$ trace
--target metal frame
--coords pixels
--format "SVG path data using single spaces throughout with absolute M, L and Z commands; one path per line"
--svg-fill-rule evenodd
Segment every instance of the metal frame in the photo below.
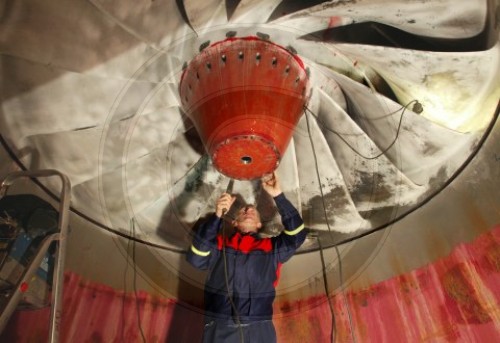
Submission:
M 64 267 L 66 251 L 66 241 L 68 230 L 71 185 L 68 177 L 57 170 L 47 169 L 49 170 L 27 171 L 11 172 L 3 181 L 0 188 L 0 198 L 6 195 L 8 188 L 16 179 L 25 177 L 32 178 L 55 176 L 59 176 L 62 182 L 62 188 L 60 198 L 59 209 L 58 232 L 46 237 L 42 243 L 33 261 L 25 271 L 22 277 L 17 284 L 15 290 L 8 300 L 7 305 L 0 316 L 0 332 L 2 332 L 11 316 L 17 306 L 21 296 L 20 286 L 31 278 L 38 268 L 50 245 L 53 241 L 58 241 L 56 252 L 53 280 L 52 299 L 50 317 L 50 321 L 49 342 L 54 343 L 59 342 L 59 335 L 62 310 L 62 297 L 64 277 Z

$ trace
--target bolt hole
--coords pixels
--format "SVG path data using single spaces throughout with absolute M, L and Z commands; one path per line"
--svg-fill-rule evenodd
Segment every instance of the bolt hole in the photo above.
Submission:
M 242 60 L 244 58 L 244 54 L 241 50 L 238 54 L 238 58 Z
M 252 158 L 249 156 L 245 156 L 241 157 L 241 162 L 246 165 L 250 164 L 252 162 Z
M 272 59 L 272 65 L 275 66 L 277 65 L 277 59 L 278 58 L 274 57 Z

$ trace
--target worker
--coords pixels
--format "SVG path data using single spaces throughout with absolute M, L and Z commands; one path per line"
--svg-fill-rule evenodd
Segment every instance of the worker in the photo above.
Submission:
M 282 192 L 277 176 L 273 174 L 262 178 L 262 188 L 273 198 L 285 228 L 279 236 L 267 238 L 261 238 L 258 233 L 262 226 L 260 215 L 255 206 L 247 205 L 240 207 L 231 223 L 235 230 L 232 234 L 226 235 L 222 232 L 224 217 L 235 201 L 236 197 L 224 192 L 217 200 L 215 212 L 196 232 L 186 258 L 194 267 L 208 271 L 205 287 L 205 325 L 203 335 L 203 342 L 228 343 L 276 342 L 276 333 L 272 320 L 273 309 L 272 305 L 275 297 L 275 289 L 279 277 L 281 265 L 292 257 L 295 252 L 305 240 L 306 234 L 302 218 L 296 209 Z

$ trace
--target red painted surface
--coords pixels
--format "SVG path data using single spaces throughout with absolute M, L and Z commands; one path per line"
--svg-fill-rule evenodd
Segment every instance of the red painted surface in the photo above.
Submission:
M 172 299 L 154 297 L 144 291 L 139 291 L 136 298 L 134 291 L 126 293 L 104 285 L 83 280 L 80 276 L 73 273 L 66 273 L 63 298 L 63 312 L 61 324 L 60 341 L 73 343 L 86 342 L 98 343 L 119 342 L 143 342 L 138 317 L 139 312 L 141 326 L 146 342 L 150 343 L 169 342 L 195 342 L 201 339 L 203 320 L 203 316 L 181 305 Z M 4 332 L 0 338 L 0 342 L 14 342 L 18 343 L 47 342 L 48 334 L 49 307 L 41 310 L 20 311 L 14 314 Z
M 347 291 L 343 294 L 335 294 L 331 299 L 335 314 L 337 342 L 352 342 L 354 338 L 358 342 L 500 342 L 500 227 L 496 227 L 473 242 L 456 247 L 449 256 L 431 264 L 356 292 Z M 138 303 L 133 292 L 125 293 L 106 286 L 83 280 L 77 275 L 68 272 L 65 279 L 64 308 L 61 330 L 61 342 L 142 342 L 137 316 L 139 312 L 146 342 L 196 342 L 200 340 L 203 320 L 200 314 L 182 306 L 172 299 L 156 298 L 144 292 L 138 292 Z M 333 323 L 326 297 L 317 296 L 294 302 L 276 302 L 274 319 L 279 341 L 290 343 L 319 342 L 331 342 L 330 331 Z M 47 323 L 48 309 L 37 311 L 21 311 L 17 312 L 0 338 L 0 342 L 45 342 L 48 331 Z M 352 319 L 352 327 L 349 318 L 349 312 Z
M 275 170 L 288 145 L 295 127 L 302 114 L 307 98 L 308 78 L 304 65 L 300 58 L 279 45 L 253 37 L 227 39 L 207 47 L 189 63 L 182 75 L 179 90 L 184 110 L 193 122 L 207 151 L 212 158 L 215 166 L 221 173 L 236 179 L 255 179 Z
M 367 289 L 355 292 L 347 291 L 343 294 L 336 294 L 331 298 L 336 319 L 337 342 L 354 342 L 368 342 L 500 342 L 500 227 L 496 227 L 491 232 L 484 234 L 471 244 L 458 245 L 449 256 L 434 263 L 405 274 L 374 285 Z M 325 297 L 315 297 L 292 303 L 275 304 L 283 313 L 275 321 L 280 341 L 289 343 L 318 342 L 330 342 L 330 332 L 332 325 L 332 317 Z M 351 326 L 347 309 L 351 315 L 352 322 Z

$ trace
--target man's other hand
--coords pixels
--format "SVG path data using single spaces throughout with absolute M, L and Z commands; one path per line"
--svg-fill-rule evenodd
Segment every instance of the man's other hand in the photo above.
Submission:
M 221 217 L 226 213 L 227 213 L 236 199 L 236 197 L 232 196 L 231 195 L 227 193 L 223 193 L 219 198 L 217 201 L 216 206 L 215 214 L 220 218 Z
M 262 183 L 262 186 L 266 192 L 272 196 L 273 197 L 275 197 L 282 193 L 282 192 L 279 181 L 277 176 L 274 172 L 271 174 L 266 175 L 261 179 Z

